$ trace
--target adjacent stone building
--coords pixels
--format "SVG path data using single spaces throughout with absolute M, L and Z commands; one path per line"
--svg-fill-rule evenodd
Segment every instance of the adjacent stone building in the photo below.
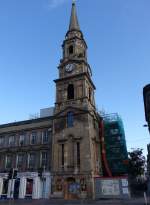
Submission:
M 45 117 L 36 119 L 23 121 L 0 125 L 0 198 L 31 198 L 35 199 L 44 198 L 48 198 L 51 190 L 51 173 L 50 175 L 51 166 L 52 146 L 51 148 L 52 136 L 52 122 L 51 117 Z M 16 177 L 12 176 L 16 173 Z

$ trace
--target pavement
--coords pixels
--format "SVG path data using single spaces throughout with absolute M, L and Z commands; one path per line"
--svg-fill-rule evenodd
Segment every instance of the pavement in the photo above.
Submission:
M 0 205 L 78 205 L 82 204 L 93 205 L 146 205 L 143 198 L 139 198 L 135 199 L 131 199 L 117 200 L 113 199 L 101 200 L 67 200 L 56 199 L 42 200 L 31 200 L 27 199 L 21 200 L 0 200 Z M 150 199 L 148 203 L 147 205 L 150 205 Z

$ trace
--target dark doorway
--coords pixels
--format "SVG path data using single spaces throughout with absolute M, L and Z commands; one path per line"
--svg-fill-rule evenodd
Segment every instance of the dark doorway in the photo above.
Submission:
M 78 182 L 77 184 L 75 178 L 70 177 L 66 179 L 66 184 L 67 184 L 66 188 L 67 187 L 64 191 L 64 198 L 67 199 L 78 199 L 79 197 L 80 192 L 80 188 L 78 184 Z
M 8 198 L 7 197 L 8 188 L 8 184 L 9 180 L 7 179 L 3 179 L 3 185 L 1 198 L 4 199 Z
M 26 191 L 26 198 L 32 198 L 33 186 L 33 179 L 31 179 L 27 178 Z
M 19 195 L 19 191 L 20 183 L 20 179 L 16 179 L 15 181 L 14 188 L 14 199 L 18 199 Z

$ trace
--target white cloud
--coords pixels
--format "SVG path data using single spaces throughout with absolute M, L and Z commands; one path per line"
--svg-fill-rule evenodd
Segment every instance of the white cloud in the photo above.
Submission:
M 49 7 L 50 9 L 55 8 L 67 2 L 69 0 L 49 0 Z

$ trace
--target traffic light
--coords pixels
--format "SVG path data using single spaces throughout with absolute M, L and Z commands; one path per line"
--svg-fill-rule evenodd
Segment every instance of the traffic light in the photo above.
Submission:
M 12 167 L 9 171 L 8 175 L 8 179 L 12 179 L 13 174 L 13 170 Z

